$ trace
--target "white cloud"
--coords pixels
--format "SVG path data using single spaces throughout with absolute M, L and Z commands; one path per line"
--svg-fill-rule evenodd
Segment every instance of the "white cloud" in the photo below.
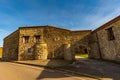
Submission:
M 120 3 L 112 2 L 101 2 L 103 3 L 100 7 L 96 8 L 96 12 L 92 14 L 87 15 L 84 19 L 84 21 L 88 23 L 89 24 L 90 24 L 91 29 L 95 29 L 99 27 L 112 19 L 120 15 L 120 5 L 119 7 Z
M 95 26 L 95 28 L 100 26 L 111 20 L 116 17 L 120 15 L 120 9 L 118 9 L 116 10 L 112 13 L 106 16 L 102 16 L 102 17 L 95 20 L 95 23 L 93 23 L 93 26 Z

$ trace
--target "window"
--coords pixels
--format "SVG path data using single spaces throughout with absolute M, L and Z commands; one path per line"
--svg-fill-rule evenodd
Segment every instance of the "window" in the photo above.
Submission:
M 115 40 L 114 34 L 112 28 L 113 27 L 107 29 L 108 35 L 108 40 Z
M 40 41 L 40 35 L 36 35 L 35 37 L 36 43 L 39 43 Z
M 23 36 L 24 40 L 24 43 L 28 43 L 29 41 L 29 36 Z
M 28 53 L 32 53 L 34 51 L 33 48 L 28 48 Z

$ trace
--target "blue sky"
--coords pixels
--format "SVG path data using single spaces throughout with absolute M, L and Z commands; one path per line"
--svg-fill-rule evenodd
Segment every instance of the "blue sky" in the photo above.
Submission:
M 50 25 L 57 26 L 63 28 L 67 28 L 73 30 L 77 30 L 90 29 L 94 30 L 95 29 L 112 19 L 119 15 L 120 15 L 120 0 L 0 0 L 0 46 L 4 45 L 3 44 L 3 38 L 17 29 L 21 26 L 25 26 L 42 25 Z

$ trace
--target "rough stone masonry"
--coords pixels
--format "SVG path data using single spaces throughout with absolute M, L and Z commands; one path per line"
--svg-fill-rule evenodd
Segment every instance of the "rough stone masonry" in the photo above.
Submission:
M 75 50 L 76 47 L 83 46 L 87 46 L 88 44 L 87 38 L 84 37 L 90 34 L 91 30 L 89 30 L 73 31 L 65 29 L 52 26 L 31 26 L 29 27 L 21 27 L 17 30 L 11 34 L 7 36 L 4 40 L 3 57 L 3 59 L 7 61 L 14 60 L 31 60 L 46 59 L 61 58 L 67 60 L 74 60 Z
M 120 61 L 120 15 L 112 20 L 101 26 L 95 30 L 94 31 L 88 30 L 73 31 L 66 29 L 56 27 L 52 26 L 37 26 L 21 27 L 17 30 L 11 34 L 7 36 L 4 40 L 3 51 L 3 59 L 7 61 L 12 60 L 29 60 L 42 59 L 46 59 L 61 58 L 67 60 L 74 60 L 75 56 L 75 52 L 76 53 L 80 51 L 82 52 L 86 52 L 89 54 L 89 58 L 101 59 L 117 61 Z

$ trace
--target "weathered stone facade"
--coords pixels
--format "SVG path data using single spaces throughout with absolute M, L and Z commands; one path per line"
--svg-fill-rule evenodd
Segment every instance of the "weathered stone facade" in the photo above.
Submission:
M 73 31 L 65 29 L 55 27 L 51 26 L 41 26 L 25 27 L 21 27 L 16 31 L 11 34 L 4 39 L 3 52 L 3 59 L 8 61 L 11 60 L 27 60 L 42 59 L 63 58 L 67 60 L 72 60 L 76 57 L 74 56 L 80 49 L 82 53 L 83 52 L 87 52 L 89 54 L 89 58 L 103 59 L 108 60 L 120 61 L 120 20 L 120 16 L 119 16 L 114 19 L 103 25 L 97 29 L 91 32 L 91 30 Z M 79 50 L 77 49 L 80 48 Z M 82 49 L 84 50 L 81 50 Z
M 21 27 L 16 31 L 8 36 L 4 39 L 3 59 L 6 60 L 27 60 L 42 59 L 63 58 L 67 60 L 72 60 L 74 59 L 75 49 L 78 46 L 85 45 L 83 46 L 88 46 L 88 37 L 85 37 L 92 32 L 90 31 L 92 30 L 75 31 L 73 31 L 65 29 L 55 27 L 51 26 L 35 26 L 31 27 Z
M 18 58 L 18 53 L 19 39 L 19 30 L 16 31 L 9 35 L 4 39 L 3 52 L 2 58 L 6 60 L 6 61 L 11 60 L 17 60 Z
M 90 55 L 88 55 L 92 58 L 101 59 L 99 58 L 103 59 L 108 60 L 120 61 L 120 16 L 117 17 L 109 22 L 100 27 L 91 33 L 89 38 L 90 42 L 89 40 L 90 51 Z M 110 34 L 109 35 L 108 30 L 109 29 L 111 29 L 110 33 L 111 32 Z M 111 36 L 113 36 L 113 39 L 112 37 L 110 41 L 109 37 Z M 112 33 L 114 34 L 110 35 Z

